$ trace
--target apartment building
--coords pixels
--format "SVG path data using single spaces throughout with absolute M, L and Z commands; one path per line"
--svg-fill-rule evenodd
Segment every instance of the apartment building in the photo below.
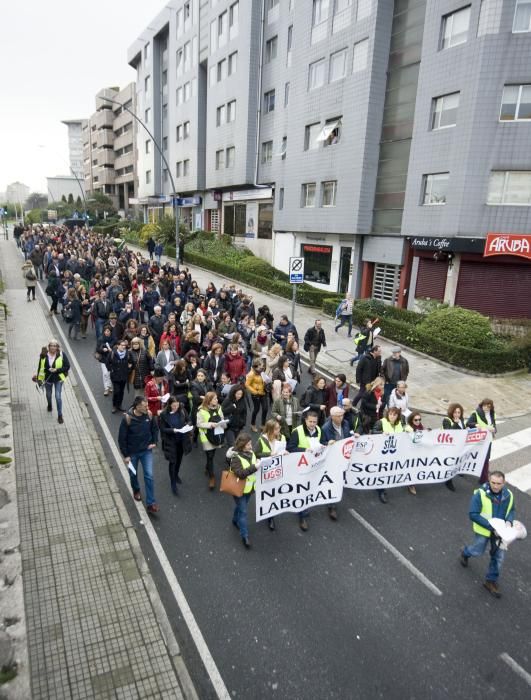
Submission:
M 62 123 L 66 125 L 68 130 L 68 139 L 69 161 L 71 174 L 83 181 L 84 177 L 83 156 L 83 128 L 86 124 L 86 120 L 80 119 L 73 119 L 71 120 L 63 120 Z
M 96 96 L 96 111 L 82 126 L 84 178 L 87 196 L 94 192 L 99 192 L 111 197 L 116 208 L 124 213 L 131 209 L 137 193 L 136 155 L 136 122 L 128 109 L 135 113 L 136 107 L 136 92 L 134 82 L 122 89 L 115 87 L 101 89 Z
M 285 271 L 291 255 L 304 256 L 306 281 L 324 290 L 354 293 L 413 308 L 417 298 L 439 299 L 498 315 L 531 315 L 531 208 L 531 117 L 528 113 L 531 100 L 531 0 L 399 0 L 379 3 L 375 0 L 175 0 L 159 13 L 129 50 L 128 61 L 137 71 L 138 111 L 165 152 L 163 160 L 148 135 L 138 132 L 139 195 L 147 208 L 171 207 L 171 193 L 176 192 L 180 215 L 190 225 L 227 233 Z M 484 294 L 485 286 L 495 286 L 496 293 Z

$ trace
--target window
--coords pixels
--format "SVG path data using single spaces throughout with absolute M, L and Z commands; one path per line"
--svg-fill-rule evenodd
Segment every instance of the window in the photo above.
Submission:
M 262 142 L 261 151 L 261 164 L 268 164 L 272 162 L 273 148 L 273 141 Z
M 264 112 L 267 113 L 274 111 L 275 107 L 275 89 L 268 91 L 264 94 Z
M 279 210 L 282 210 L 284 206 L 284 188 L 280 188 L 279 190 L 279 194 L 278 205 Z
M 183 101 L 186 102 L 190 99 L 191 95 L 191 84 L 190 82 L 186 82 L 183 87 Z
M 182 161 L 180 161 L 176 163 L 176 177 L 179 178 L 181 177 L 182 173 Z
M 304 150 L 310 150 L 317 149 L 319 145 L 318 139 L 320 128 L 320 123 L 314 123 L 305 126 L 305 133 Z
M 265 62 L 268 63 L 277 57 L 278 40 L 278 36 L 275 36 L 266 41 Z
M 179 77 L 183 72 L 183 50 L 182 48 L 176 51 L 176 73 Z
M 292 56 L 293 33 L 293 25 L 288 26 L 287 41 L 287 67 L 291 66 Z
M 146 140 L 145 143 L 145 153 L 148 154 L 151 152 L 151 142 L 150 140 Z
M 316 26 L 327 20 L 329 15 L 330 0 L 313 0 L 313 17 L 312 26 Z
M 216 112 L 216 126 L 218 127 L 225 123 L 225 105 L 222 105 L 217 107 Z
M 182 87 L 178 87 L 176 91 L 176 102 L 177 106 L 183 103 L 183 89 Z
M 287 136 L 283 136 L 281 144 L 280 155 L 281 155 L 281 159 L 284 160 L 286 159 L 287 151 Z
M 304 277 L 305 281 L 321 283 L 322 284 L 330 284 L 330 276 L 333 250 L 332 246 L 317 245 L 311 244 L 303 244 L 301 247 L 301 256 L 304 257 Z
M 246 203 L 239 203 L 237 204 L 229 204 L 224 206 L 224 216 L 223 221 L 224 233 L 233 236 L 244 236 L 246 231 Z
M 183 51 L 183 55 L 184 71 L 186 72 L 190 70 L 191 66 L 191 44 L 189 41 L 184 44 Z
M 190 121 L 186 121 L 183 125 L 183 137 L 184 139 L 189 138 L 190 134 Z
M 226 150 L 226 168 L 230 168 L 234 166 L 235 162 L 235 147 L 228 147 Z
M 162 118 L 163 120 L 167 119 L 168 115 L 168 107 L 167 103 L 166 103 L 162 105 Z
M 150 82 L 150 77 L 149 75 L 145 77 L 145 93 L 147 93 L 149 92 Z
M 490 176 L 487 203 L 493 205 L 504 205 L 527 206 L 531 205 L 531 171 L 493 171 Z
M 372 296 L 376 299 L 393 304 L 396 302 L 398 294 L 400 278 L 400 266 L 381 263 L 376 263 L 374 269 Z
M 167 151 L 168 145 L 168 140 L 167 136 L 164 136 L 162 140 L 162 145 L 163 151 Z
M 372 11 L 372 0 L 358 0 L 356 20 L 357 21 L 364 19 L 370 15 Z
M 233 100 L 229 102 L 228 101 L 227 106 L 226 117 L 227 123 L 230 123 L 235 121 L 236 117 L 236 100 Z
M 190 161 L 189 159 L 185 159 L 183 162 L 183 176 L 189 176 L 190 172 Z
M 301 198 L 301 207 L 306 208 L 310 208 L 315 207 L 316 182 L 314 182 L 312 183 L 306 183 L 302 185 Z
M 145 173 L 145 180 L 146 184 L 150 184 L 151 182 L 151 170 L 147 170 Z
M 461 44 L 466 42 L 468 37 L 469 24 L 470 20 L 470 5 L 444 16 L 442 20 L 441 43 L 440 49 L 447 49 Z
M 324 147 L 336 145 L 340 141 L 341 135 L 341 117 L 326 120 L 325 125 L 319 134 L 316 140 L 318 144 L 322 142 Z
M 217 77 L 218 83 L 227 77 L 227 61 L 226 59 L 222 59 L 222 60 L 218 62 L 217 69 Z
M 184 28 L 185 33 L 190 28 L 191 18 L 192 20 L 191 11 L 191 4 L 189 0 L 184 4 L 183 8 Z
M 325 59 L 321 59 L 309 65 L 308 86 L 308 90 L 312 90 L 316 89 L 320 87 L 324 84 L 325 80 L 325 68 L 326 64 Z
M 177 37 L 181 36 L 183 32 L 183 14 L 182 9 L 181 9 L 177 11 L 176 16 L 176 29 Z
M 531 119 L 531 85 L 506 85 L 503 92 L 500 116 L 500 121 L 518 121 Z
M 218 170 L 223 169 L 224 165 L 224 151 L 225 150 L 221 149 L 216 151 L 215 158 L 215 166 L 216 170 Z
M 279 19 L 279 0 L 268 0 L 266 5 L 267 9 L 267 18 L 268 24 L 271 24 Z
M 321 199 L 322 207 L 335 207 L 336 203 L 337 181 L 323 181 L 321 187 Z
M 145 112 L 145 116 L 144 120 L 147 124 L 150 120 L 151 110 L 150 108 L 146 108 Z
M 531 32 L 531 0 L 517 0 L 513 24 L 513 33 L 526 32 Z
M 148 44 L 146 44 L 144 48 L 144 58 L 146 61 L 149 57 L 149 51 L 150 45 Z
M 168 172 L 167 168 L 163 168 L 163 182 L 168 182 Z
M 229 12 L 229 38 L 231 39 L 235 38 L 238 34 L 239 12 L 239 2 L 235 2 L 235 3 L 231 5 Z
M 423 200 L 422 205 L 439 205 L 446 204 L 446 200 L 449 177 L 449 172 L 444 173 L 430 174 L 424 175 Z
M 334 53 L 330 57 L 329 82 L 333 82 L 341 79 L 346 75 L 346 69 L 347 49 L 344 49 Z
M 218 46 L 220 48 L 226 44 L 228 37 L 228 12 L 226 11 L 219 15 L 218 20 L 218 28 L 217 32 Z
M 232 75 L 236 73 L 237 67 L 237 60 L 238 52 L 236 51 L 232 53 L 231 53 L 228 58 L 228 75 Z
M 214 65 L 209 67 L 209 85 L 212 86 L 216 84 L 217 82 L 217 65 Z
M 182 132 L 183 134 L 182 125 L 183 124 L 176 126 L 176 140 L 177 142 L 181 141 L 183 137 Z
M 290 81 L 285 83 L 284 96 L 284 107 L 287 107 L 289 103 Z
M 336 15 L 348 9 L 352 6 L 352 0 L 335 0 L 334 12 Z M 364 0 L 358 0 L 358 7 L 363 4 Z
M 354 44 L 353 59 L 353 73 L 361 72 L 367 68 L 368 58 L 368 38 Z
M 455 126 L 457 121 L 457 115 L 459 104 L 460 92 L 453 93 L 432 99 L 432 109 L 431 130 L 437 130 Z
M 218 24 L 217 18 L 211 22 L 210 27 L 210 54 L 214 53 L 217 50 Z
M 265 239 L 269 240 L 272 239 L 273 209 L 273 203 L 260 203 L 258 209 L 258 226 L 257 235 L 258 239 Z
M 162 71 L 161 79 L 162 85 L 163 87 L 167 85 L 167 70 L 163 70 L 165 71 Z

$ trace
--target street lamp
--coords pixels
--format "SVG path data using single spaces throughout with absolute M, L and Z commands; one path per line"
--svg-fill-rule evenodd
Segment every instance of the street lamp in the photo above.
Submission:
M 173 192 L 172 202 L 174 210 L 175 228 L 176 265 L 179 266 L 180 254 L 180 244 L 179 225 L 177 213 L 176 200 L 177 192 L 171 169 L 161 147 L 150 130 L 142 120 L 128 107 L 122 103 L 111 98 L 102 96 L 101 99 L 117 105 L 129 113 L 145 130 L 151 138 L 165 165 L 170 179 Z

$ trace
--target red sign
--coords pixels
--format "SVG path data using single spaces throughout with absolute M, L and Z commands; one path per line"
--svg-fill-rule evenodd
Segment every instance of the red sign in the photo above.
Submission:
M 332 247 L 326 246 L 322 246 L 303 244 L 303 251 L 306 252 L 313 252 L 326 254 L 330 254 L 332 251 Z
M 531 234 L 516 234 L 488 233 L 487 236 L 483 255 L 484 257 L 500 255 L 511 255 L 523 257 L 531 260 Z

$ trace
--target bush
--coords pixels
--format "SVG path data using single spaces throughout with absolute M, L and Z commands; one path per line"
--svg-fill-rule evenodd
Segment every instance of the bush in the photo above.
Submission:
M 445 342 L 463 347 L 482 349 L 490 348 L 495 349 L 499 346 L 499 342 L 492 331 L 489 319 L 477 312 L 458 307 L 449 307 L 436 310 L 426 316 L 420 325 L 419 329 L 423 334 L 444 340 Z
M 106 235 L 111 235 L 119 231 L 118 227 L 117 227 L 116 223 L 107 223 L 105 224 L 98 224 L 93 226 L 92 229 L 94 232 Z
M 160 232 L 160 228 L 158 224 L 149 223 L 144 225 L 140 230 L 138 239 L 140 244 L 146 245 L 150 237 L 156 239 Z

